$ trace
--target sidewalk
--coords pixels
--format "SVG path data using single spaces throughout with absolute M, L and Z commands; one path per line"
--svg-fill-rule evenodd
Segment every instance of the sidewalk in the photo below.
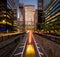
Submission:
M 60 35 L 56 34 L 48 33 L 36 32 L 33 33 L 40 34 L 41 34 L 54 37 L 60 38 Z
M 6 36 L 16 34 L 21 33 L 19 32 L 16 32 L 12 33 L 0 33 L 0 38 L 2 36 Z

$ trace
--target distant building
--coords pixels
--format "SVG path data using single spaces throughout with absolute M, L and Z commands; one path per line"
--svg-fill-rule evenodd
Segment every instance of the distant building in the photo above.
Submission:
M 38 10 L 36 8 L 34 16 L 34 30 L 37 30 L 37 26 L 38 18 Z
M 38 30 L 42 29 L 42 24 L 44 21 L 44 17 L 43 6 L 43 0 L 38 0 L 38 18 L 37 29 Z
M 44 0 L 38 0 L 38 10 L 42 10 L 43 8 L 43 4 Z
M 26 29 L 30 30 L 28 29 L 34 29 L 34 18 L 35 10 L 35 6 L 33 5 L 25 5 L 25 29 L 28 30 Z
M 46 25 L 50 26 L 52 30 L 59 30 L 60 28 L 60 0 L 51 0 L 51 1 L 47 7 L 46 6 L 45 13 L 45 21 Z
M 25 29 L 25 11 L 24 4 L 19 3 L 21 4 L 19 5 L 20 11 L 20 15 L 19 22 L 20 30 L 24 31 Z

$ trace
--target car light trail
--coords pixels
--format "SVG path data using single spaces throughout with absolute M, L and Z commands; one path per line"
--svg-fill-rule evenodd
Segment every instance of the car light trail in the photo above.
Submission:
M 30 30 L 29 34 L 28 43 L 31 43 L 32 41 L 32 32 Z
M 36 56 L 35 53 L 34 46 L 31 44 L 29 44 L 28 46 L 27 44 L 26 53 L 25 57 L 35 57 Z
M 26 50 L 25 57 L 36 57 L 34 46 L 32 42 L 32 31 L 29 31 L 28 43 L 26 47 Z

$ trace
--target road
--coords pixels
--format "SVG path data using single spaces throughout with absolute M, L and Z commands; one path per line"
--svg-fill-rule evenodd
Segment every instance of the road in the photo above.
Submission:
M 21 42 L 20 40 L 20 42 L 11 56 L 12 57 L 47 57 L 42 49 L 42 48 L 37 45 L 38 44 L 35 39 L 33 34 L 31 30 L 28 34 L 27 33 Z
M 0 38 L 1 36 L 5 36 L 12 35 L 19 34 L 21 32 L 16 32 L 12 33 L 0 33 Z

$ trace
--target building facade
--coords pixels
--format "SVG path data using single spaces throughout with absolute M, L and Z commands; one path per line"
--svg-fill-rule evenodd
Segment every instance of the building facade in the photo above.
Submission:
M 43 6 L 43 0 L 38 0 L 38 19 L 37 26 L 37 30 L 43 29 L 42 28 L 42 24 L 44 21 L 44 17 Z
M 6 8 L 7 8 L 7 5 L 6 5 L 7 4 L 7 1 L 5 0 L 0 1 L 0 32 L 3 32 L 6 31 L 6 23 L 5 20 L 6 20 Z M 4 24 L 5 23 L 5 24 Z
M 16 9 L 16 5 L 14 0 L 1 0 L 0 3 L 0 32 L 9 32 L 7 31 L 12 32 L 14 29 L 14 10 Z
M 26 29 L 30 30 L 28 29 L 34 29 L 34 18 L 35 10 L 35 6 L 33 5 L 25 5 L 25 29 L 28 30 Z
M 54 0 L 50 2 L 50 3 L 45 10 L 45 22 L 48 27 L 51 27 L 47 29 L 56 30 L 60 30 L 60 0 Z
M 19 22 L 20 30 L 23 31 L 25 30 L 25 11 L 24 4 L 19 3 L 21 4 L 19 4 L 20 11 L 20 15 Z
M 14 13 L 13 17 L 14 15 L 13 19 L 14 18 L 13 22 L 13 26 L 16 32 L 17 30 L 17 9 L 18 8 L 14 9 Z
M 38 10 L 36 8 L 34 16 L 34 31 L 38 30 L 37 29 L 37 25 L 38 19 Z
M 43 8 L 43 4 L 44 0 L 38 0 L 38 10 L 42 10 Z

